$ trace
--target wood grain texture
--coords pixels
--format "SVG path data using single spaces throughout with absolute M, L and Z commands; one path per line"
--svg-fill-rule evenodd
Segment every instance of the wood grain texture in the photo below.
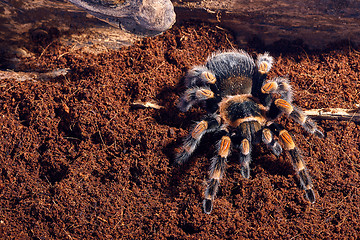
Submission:
M 240 43 L 246 43 L 254 37 L 258 38 L 266 44 L 270 44 L 280 39 L 295 40 L 300 39 L 311 48 L 321 48 L 330 43 L 345 39 L 351 41 L 358 43 L 360 42 L 360 2 L 352 0 L 322 0 L 318 1 L 310 0 L 280 0 L 276 1 L 262 0 L 254 0 L 250 1 L 240 0 L 226 0 L 222 1 L 204 0 L 195 1 L 191 0 L 175 0 L 174 3 L 179 22 L 180 21 L 192 19 L 206 21 L 216 23 L 221 27 L 230 29 L 234 31 Z

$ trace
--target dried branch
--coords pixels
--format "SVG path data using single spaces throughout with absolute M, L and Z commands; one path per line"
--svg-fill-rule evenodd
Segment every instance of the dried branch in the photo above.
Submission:
M 344 120 L 358 122 L 360 122 L 360 110 L 359 108 L 355 109 L 351 109 L 333 108 L 325 108 L 321 109 L 317 109 L 305 110 L 305 114 L 315 119 L 328 120 L 339 120 L 337 121 Z

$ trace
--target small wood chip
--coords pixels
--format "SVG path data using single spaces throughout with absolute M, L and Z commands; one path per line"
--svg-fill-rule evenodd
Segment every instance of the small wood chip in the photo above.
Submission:
M 160 109 L 164 107 L 157 104 L 158 103 L 150 102 L 143 102 L 138 100 L 131 103 L 132 106 L 137 107 L 149 108 Z
M 71 70 L 67 68 L 65 69 L 57 69 L 44 73 L 39 73 L 37 77 L 37 79 L 42 80 L 48 80 L 53 79 L 60 76 L 66 76 L 70 71 Z

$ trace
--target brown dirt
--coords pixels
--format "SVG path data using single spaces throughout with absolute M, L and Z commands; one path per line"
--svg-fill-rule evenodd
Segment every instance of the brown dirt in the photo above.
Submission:
M 360 153 L 359 148 L 360 125 L 352 122 L 338 121 L 318 121 L 327 136 L 323 140 L 308 134 L 292 121 L 282 120 L 294 135 L 307 163 L 315 185 L 317 202 L 311 206 L 305 199 L 288 157 L 284 153 L 277 159 L 263 145 L 256 148 L 253 155 L 251 177 L 248 181 L 241 177 L 236 156 L 232 156 L 212 213 L 208 216 L 202 212 L 202 197 L 210 159 L 214 152 L 211 137 L 204 141 L 188 165 L 178 169 L 172 166 L 174 149 L 178 146 L 194 121 L 201 119 L 203 111 L 196 107 L 187 113 L 180 113 L 176 107 L 176 101 L 183 90 L 182 83 L 183 76 L 192 65 L 203 63 L 209 54 L 219 49 L 238 48 L 231 34 L 214 26 L 189 24 L 175 27 L 161 36 L 140 41 L 133 46 L 98 55 L 87 54 L 53 42 L 49 47 L 47 43 L 29 43 L 26 47 L 35 52 L 35 56 L 25 61 L 18 70 L 29 71 L 45 71 L 58 68 L 71 68 L 71 74 L 48 81 L 26 81 L 2 80 L 0 84 L 0 154 L 1 158 L 0 181 L 0 233 L 2 239 L 259 239 L 309 239 L 359 239 L 359 194 Z M 288 75 L 295 90 L 295 103 L 305 109 L 328 107 L 354 108 L 359 101 L 360 53 L 350 45 L 335 45 L 324 51 L 309 51 L 302 44 L 283 41 L 267 47 L 256 41 L 250 46 L 240 46 L 253 54 L 267 50 L 277 59 L 270 75 Z M 159 110 L 135 108 L 130 105 L 135 100 L 154 101 L 165 107 Z

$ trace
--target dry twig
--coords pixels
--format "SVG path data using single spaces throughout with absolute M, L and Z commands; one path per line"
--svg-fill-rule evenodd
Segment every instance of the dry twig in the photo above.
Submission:
M 359 108 L 355 109 L 351 109 L 333 108 L 324 108 L 322 109 L 318 109 L 304 110 L 305 114 L 315 119 L 330 120 L 336 120 L 340 121 L 341 120 L 345 120 L 357 122 L 360 122 L 360 112 L 359 114 L 360 109 Z

